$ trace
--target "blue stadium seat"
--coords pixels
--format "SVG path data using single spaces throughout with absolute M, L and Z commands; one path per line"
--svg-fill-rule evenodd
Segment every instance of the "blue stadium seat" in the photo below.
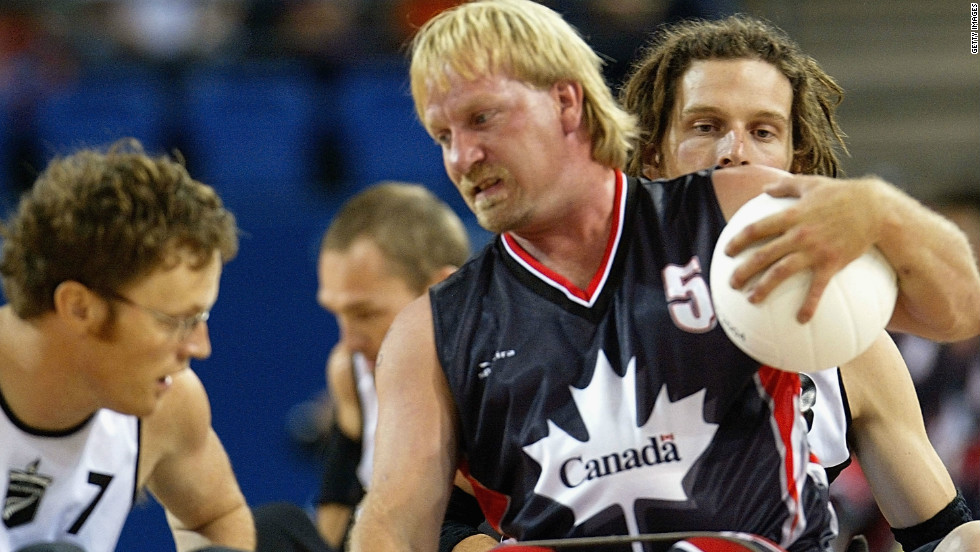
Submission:
M 259 217 L 265 220 L 274 220 L 307 201 L 307 193 L 313 186 L 316 149 L 315 138 L 315 81 L 303 66 L 286 62 L 265 62 L 256 61 L 221 65 L 204 65 L 189 69 L 185 80 L 182 115 L 183 142 L 189 166 L 199 179 L 214 186 L 239 218 Z
M 136 137 L 150 153 L 160 153 L 173 149 L 170 111 L 173 91 L 162 74 L 148 67 L 129 64 L 108 64 L 100 66 L 83 68 L 77 78 L 39 97 L 36 108 L 34 136 L 38 150 L 44 156 L 67 153 L 79 147 L 101 147 L 124 137 Z
M 407 64 L 398 58 L 369 61 L 350 67 L 340 80 L 337 95 L 337 107 L 340 127 L 348 157 L 348 176 L 354 186 L 360 188 L 381 180 L 406 180 L 424 184 L 453 206 L 465 208 L 445 173 L 440 151 L 417 119 L 408 85 Z

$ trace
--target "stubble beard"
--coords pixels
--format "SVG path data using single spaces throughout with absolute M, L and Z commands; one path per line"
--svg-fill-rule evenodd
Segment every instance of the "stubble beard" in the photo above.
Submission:
M 477 182 L 490 176 L 494 176 L 500 180 L 502 186 L 509 188 L 502 196 L 481 197 L 473 199 L 469 206 L 481 227 L 490 232 L 498 234 L 519 228 L 522 222 L 528 218 L 527 210 L 519 204 L 515 203 L 516 198 L 513 178 L 509 172 L 498 167 L 480 166 L 467 176 L 469 181 Z
M 503 201 L 488 200 L 479 202 L 473 206 L 473 210 L 481 227 L 493 233 L 498 234 L 522 228 L 531 217 L 530 210 L 521 205 L 511 203 L 513 197 Z

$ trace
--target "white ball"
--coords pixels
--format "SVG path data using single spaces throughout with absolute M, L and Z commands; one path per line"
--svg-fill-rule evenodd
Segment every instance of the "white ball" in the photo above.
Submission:
M 897 297 L 897 279 L 893 269 L 878 249 L 874 247 L 833 276 L 820 299 L 816 312 L 809 322 L 801 324 L 795 319 L 808 291 L 812 275 L 808 270 L 797 273 L 781 283 L 760 304 L 751 304 L 744 290 L 734 290 L 729 284 L 734 269 L 747 259 L 761 244 L 753 245 L 733 258 L 723 252 L 731 238 L 749 224 L 786 208 L 796 202 L 798 198 L 776 198 L 762 193 L 743 205 L 732 217 L 720 235 L 714 251 L 710 271 L 710 284 L 717 319 L 731 341 L 751 357 L 768 366 L 799 372 L 810 372 L 834 367 L 851 360 L 865 351 L 880 334 L 891 317 Z

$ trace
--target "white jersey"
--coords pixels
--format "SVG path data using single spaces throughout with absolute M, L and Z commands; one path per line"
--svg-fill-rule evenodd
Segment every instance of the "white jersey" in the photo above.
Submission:
M 35 543 L 65 542 L 80 546 L 88 552 L 113 552 L 136 495 L 136 475 L 139 450 L 139 418 L 103 409 L 77 428 L 61 432 L 36 431 L 17 420 L 0 394 L 3 413 L 0 417 L 0 464 L 4 496 L 3 523 L 0 527 L 0 551 L 11 551 Z
M 353 365 L 355 380 L 361 408 L 362 420 L 362 436 L 361 441 L 362 451 L 360 461 L 356 470 L 357 476 L 363 488 L 367 490 L 372 473 L 375 433 L 378 416 L 378 401 L 373 372 L 366 358 L 361 353 L 354 353 L 353 358 Z
M 847 434 L 850 416 L 840 379 L 839 367 L 812 373 L 801 374 L 803 389 L 801 399 L 803 410 L 809 405 L 811 414 L 805 414 L 810 425 L 807 436 L 811 451 L 816 456 L 820 464 L 832 472 L 831 481 L 850 459 L 850 452 L 847 445 Z M 813 382 L 812 390 L 807 388 L 806 377 Z M 808 395 L 808 391 L 813 391 L 813 396 Z

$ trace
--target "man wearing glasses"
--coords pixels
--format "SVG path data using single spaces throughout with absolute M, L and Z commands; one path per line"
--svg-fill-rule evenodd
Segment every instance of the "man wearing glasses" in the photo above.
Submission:
M 118 293 L 110 291 L 97 292 L 107 299 L 120 302 L 143 311 L 153 317 L 164 327 L 174 334 L 177 341 L 185 341 L 191 332 L 200 325 L 207 322 L 210 317 L 210 311 L 205 310 L 192 315 L 182 316 L 174 316 L 153 308 L 142 305 Z
M 0 550 L 68 549 L 112 552 L 136 495 L 145 487 L 166 509 L 178 551 L 248 549 L 255 547 L 254 524 L 224 449 L 210 424 L 210 407 L 205 390 L 189 366 L 191 359 L 206 359 L 212 351 L 206 323 L 217 297 L 222 267 L 238 252 L 237 225 L 212 188 L 193 180 L 181 164 L 165 156 L 152 158 L 132 140 L 116 143 L 104 153 L 87 149 L 51 162 L 2 229 L 3 245 L 0 272 L 7 303 L 0 310 L 0 488 L 5 494 Z

